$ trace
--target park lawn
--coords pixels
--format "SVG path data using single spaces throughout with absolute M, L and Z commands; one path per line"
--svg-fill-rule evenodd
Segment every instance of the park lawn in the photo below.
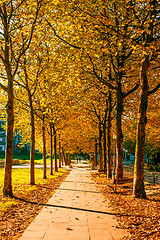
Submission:
M 23 194 L 24 197 L 28 195 L 32 191 L 37 189 L 38 185 L 47 185 L 48 181 L 59 176 L 64 175 L 62 174 L 66 172 L 65 171 L 61 169 L 59 172 L 54 172 L 54 174 L 53 176 L 49 175 L 50 169 L 47 169 L 47 179 L 43 179 L 43 169 L 38 168 L 36 169 L 35 170 L 35 180 L 36 184 L 35 185 L 31 185 L 29 184 L 30 174 L 30 169 L 13 169 L 12 171 L 13 195 L 16 196 Z M 8 198 L 2 196 L 3 189 L 4 169 L 0 169 L 0 201 L 1 199 L 0 206 L 0 217 L 3 210 L 4 211 L 10 208 L 14 205 L 17 205 L 18 203 L 16 199 Z
M 13 165 L 30 165 L 30 160 L 26 159 L 25 160 L 19 159 L 13 159 Z M 43 159 L 35 159 L 35 165 L 43 165 Z M 0 159 L 0 166 L 3 166 L 4 168 L 5 160 L 6 159 Z M 46 161 L 47 166 L 50 166 L 51 162 L 50 158 L 47 158 Z M 53 160 L 53 167 L 54 165 L 54 158 Z M 59 161 L 56 162 L 59 164 Z
M 43 159 L 38 159 L 36 160 L 35 161 L 35 165 L 43 165 Z M 28 164 L 29 165 L 30 164 L 30 160 L 19 160 L 20 164 Z M 46 163 L 49 167 L 51 163 L 51 162 L 50 158 L 48 158 L 46 159 Z M 54 164 L 54 158 L 53 160 L 53 166 Z M 59 163 L 59 161 L 56 162 Z
M 13 193 L 14 197 L 12 198 L 3 197 L 2 195 L 3 189 L 3 185 L 4 169 L 0 169 L 0 238 L 7 239 L 18 239 L 22 234 L 29 224 L 35 217 L 38 213 L 42 207 L 42 205 L 46 203 L 63 181 L 69 173 L 69 171 L 63 169 L 59 169 L 58 172 L 54 172 L 54 175 L 50 175 L 50 169 L 47 169 L 47 179 L 43 179 L 43 169 L 37 168 L 39 169 L 35 169 L 35 179 L 36 185 L 29 185 L 30 172 L 29 174 L 30 169 L 13 169 L 12 179 L 13 187 Z M 32 204 L 36 202 L 38 204 Z
M 43 159 L 38 159 L 40 160 L 35 160 L 35 164 L 39 164 L 43 165 Z M 50 166 L 51 162 L 50 158 L 47 158 L 46 160 L 46 164 Z M 54 158 L 53 160 L 53 166 L 54 164 Z

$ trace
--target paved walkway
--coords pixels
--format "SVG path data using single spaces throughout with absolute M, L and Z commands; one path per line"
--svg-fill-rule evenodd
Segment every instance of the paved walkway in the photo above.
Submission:
M 82 168 L 74 167 L 71 172 L 59 188 L 50 199 L 45 207 L 44 207 L 25 231 L 20 239 L 21 240 L 41 239 L 46 240 L 117 240 L 126 234 L 123 230 L 118 228 L 114 227 L 117 223 L 108 206 L 108 202 L 104 198 L 102 193 L 98 192 L 98 190 L 95 186 L 89 175 L 89 170 Z

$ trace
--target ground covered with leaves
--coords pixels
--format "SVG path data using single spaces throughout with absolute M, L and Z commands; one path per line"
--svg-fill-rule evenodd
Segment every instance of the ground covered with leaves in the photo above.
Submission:
M 27 183 L 26 178 L 28 179 L 29 175 L 29 169 L 15 169 L 13 172 L 13 191 L 14 197 L 13 199 L 9 198 L 4 198 L 2 195 L 2 177 L 0 180 L 0 240 L 9 239 L 17 239 L 21 236 L 24 231 L 43 207 L 43 204 L 45 204 L 68 175 L 69 171 L 61 170 L 57 173 L 52 176 L 48 174 L 48 179 L 42 179 L 43 174 L 42 169 L 36 169 L 36 185 L 31 186 Z
M 154 186 L 146 185 L 147 200 L 146 198 L 145 200 L 141 199 L 133 198 L 132 194 L 133 182 L 122 183 L 117 185 L 117 188 L 115 192 L 115 187 L 112 180 L 107 180 L 106 175 L 97 173 L 92 173 L 92 176 L 98 185 L 98 188 L 101 188 L 105 196 L 110 202 L 110 206 L 113 210 L 117 217 L 118 223 L 117 228 L 121 228 L 126 229 L 130 233 L 129 236 L 124 237 L 123 239 L 128 240 L 160 240 L 160 185 Z

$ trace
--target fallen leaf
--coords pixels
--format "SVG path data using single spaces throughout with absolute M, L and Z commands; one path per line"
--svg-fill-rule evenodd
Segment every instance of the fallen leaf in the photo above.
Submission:
M 65 229 L 71 231 L 74 229 L 72 229 L 68 227 L 68 228 Z

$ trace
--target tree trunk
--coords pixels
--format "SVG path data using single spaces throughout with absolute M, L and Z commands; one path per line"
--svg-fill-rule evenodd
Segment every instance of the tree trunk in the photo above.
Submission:
M 116 181 L 115 177 L 116 165 L 116 156 L 117 150 L 116 152 L 117 149 L 116 144 L 116 140 L 114 137 L 114 149 L 113 162 L 113 182 L 115 185 Z
M 59 168 L 61 168 L 61 146 L 60 133 L 59 136 Z
M 42 125 L 43 123 L 42 128 L 43 142 L 43 179 L 46 179 L 47 178 L 46 169 L 46 145 L 45 130 L 45 117 L 43 113 L 43 121 Z
M 34 112 L 32 98 L 30 91 L 27 85 L 27 91 L 29 100 L 30 110 L 30 114 L 31 130 L 31 139 L 30 156 L 30 184 L 33 185 L 35 184 L 35 175 L 34 162 L 35 146 L 35 127 Z
M 107 130 L 107 176 L 108 180 L 110 178 L 112 178 L 112 165 L 111 150 L 111 132 L 112 124 L 111 119 L 112 105 L 111 92 L 109 92 L 108 104 L 109 104 L 108 112 L 108 116 L 107 123 L 108 123 Z
M 116 125 L 117 143 L 117 165 L 116 178 L 117 180 L 123 178 L 123 151 L 122 146 L 123 140 L 122 127 L 122 123 L 123 105 L 123 95 L 121 89 L 121 85 L 119 82 L 118 86 L 117 95 L 117 101 L 116 118 Z
M 9 23 L 9 17 L 7 16 L 7 12 L 6 3 L 3 3 L 3 14 L 1 14 L 2 23 L 0 24 L 4 25 L 1 27 L 4 28 L 4 35 L 2 34 L 4 37 L 5 44 L 4 55 L 5 68 L 7 76 L 8 83 L 7 88 L 7 92 L 8 98 L 6 107 L 7 121 L 7 132 L 6 139 L 5 160 L 5 169 L 4 178 L 3 195 L 12 197 L 13 196 L 12 187 L 12 168 L 13 148 L 13 139 L 14 119 L 14 104 L 13 83 L 13 78 L 11 69 L 10 58 L 10 46 L 9 41 L 10 43 L 9 28 L 10 24 Z
M 12 197 L 13 196 L 12 187 L 12 165 L 13 147 L 13 136 L 14 118 L 14 104 L 13 85 L 13 81 L 12 76 L 8 81 L 8 99 L 6 108 L 7 116 L 7 132 L 6 141 L 5 160 L 5 169 L 4 180 L 3 195 Z
M 147 74 L 149 63 L 149 57 L 150 56 L 146 57 L 144 61 L 142 61 L 141 74 L 141 92 L 139 106 L 138 115 L 138 119 L 136 137 L 136 155 L 134 171 L 134 176 L 133 193 L 134 197 L 142 198 L 146 199 L 146 195 L 144 185 L 144 156 L 145 150 L 144 152 L 145 136 L 145 129 L 147 121 L 147 116 L 146 116 L 148 101 L 148 87 Z
M 62 164 L 64 167 L 65 163 L 65 156 L 63 146 L 62 148 Z
M 67 165 L 67 153 L 65 153 L 64 156 L 65 165 Z
M 55 172 L 58 172 L 57 159 L 57 145 L 56 132 L 55 126 L 53 125 L 54 139 L 54 154 L 55 168 Z
M 52 128 L 52 123 L 50 123 L 50 139 L 51 151 L 50 155 L 51 159 L 50 171 L 50 175 L 53 175 L 53 141 Z
M 94 161 L 94 166 L 97 166 L 97 140 L 95 140 L 95 148 Z
M 102 155 L 102 134 L 101 123 L 99 123 L 99 169 L 101 170 L 103 168 Z
M 150 3 L 149 15 L 148 32 L 145 37 L 143 43 L 142 59 L 140 73 L 140 84 L 141 88 L 139 105 L 138 116 L 137 128 L 136 137 L 136 155 L 134 171 L 133 197 L 134 196 L 135 197 L 146 199 L 146 195 L 144 185 L 144 158 L 145 150 L 144 152 L 145 138 L 145 131 L 147 120 L 147 113 L 148 99 L 149 89 L 147 76 L 148 70 L 150 64 L 151 52 L 150 55 L 146 55 L 146 50 L 145 48 L 149 46 L 153 41 L 153 39 L 154 29 L 156 25 L 153 23 L 157 22 L 158 10 L 158 1 L 156 0 L 151 0 Z
M 107 165 L 106 150 L 106 119 L 103 124 L 103 152 L 104 166 L 105 171 L 107 169 Z
M 72 164 L 71 163 L 71 154 L 69 152 L 68 157 L 68 165 Z

